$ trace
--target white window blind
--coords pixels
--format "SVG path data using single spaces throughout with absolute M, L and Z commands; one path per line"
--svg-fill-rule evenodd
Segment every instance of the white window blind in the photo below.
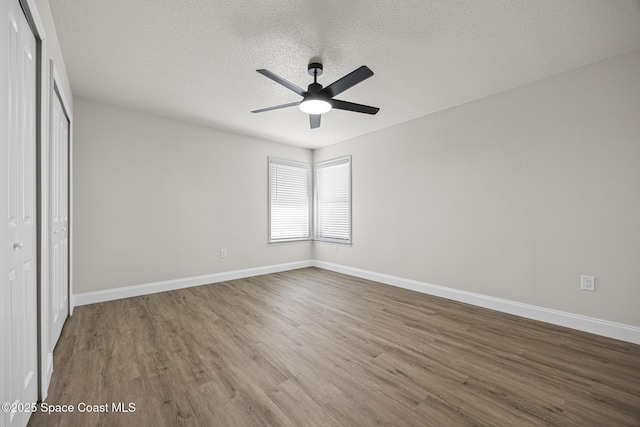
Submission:
M 340 158 L 320 163 L 314 164 L 315 210 L 315 240 L 341 243 L 351 243 L 351 156 Z
M 310 165 L 281 159 L 269 158 L 269 242 L 308 240 L 310 236 L 310 214 L 311 170 Z

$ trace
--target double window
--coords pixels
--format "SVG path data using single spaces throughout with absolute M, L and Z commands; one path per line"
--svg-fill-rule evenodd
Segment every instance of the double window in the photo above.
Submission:
M 311 165 L 303 163 L 269 157 L 269 243 L 292 241 L 313 240 L 347 244 L 351 244 L 351 156 L 339 158 Z

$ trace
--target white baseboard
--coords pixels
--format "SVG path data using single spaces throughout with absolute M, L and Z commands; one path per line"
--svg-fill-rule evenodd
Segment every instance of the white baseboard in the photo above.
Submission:
M 74 294 L 73 301 L 75 306 L 79 306 L 173 290 L 291 270 L 312 266 L 353 276 L 448 299 L 523 317 L 636 344 L 640 344 L 640 328 L 632 326 L 512 301 L 445 287 L 399 277 L 317 260 L 306 260 L 297 262 L 230 271 L 180 279 L 157 282 L 92 292 Z
M 483 295 L 403 278 L 322 261 L 314 260 L 311 264 L 316 267 L 349 275 L 386 284 L 477 306 L 569 328 L 591 333 L 640 345 L 640 328 L 632 326 L 584 316 Z
M 79 306 L 138 296 L 179 289 L 256 276 L 303 268 L 312 266 L 312 260 L 303 261 L 281 264 L 223 272 L 186 278 L 156 282 L 84 293 L 74 294 L 73 298 L 74 306 Z

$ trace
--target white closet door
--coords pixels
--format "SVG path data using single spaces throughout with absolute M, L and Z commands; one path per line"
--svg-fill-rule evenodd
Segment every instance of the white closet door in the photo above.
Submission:
M 51 242 L 50 255 L 51 286 L 50 329 L 50 351 L 52 352 L 60 335 L 65 321 L 69 313 L 69 197 L 69 122 L 58 94 L 54 91 L 52 100 L 51 121 L 50 182 Z
M 0 5 L 0 143 L 0 228 L 2 234 L 0 300 L 1 307 L 2 357 L 2 395 L 0 401 L 18 405 L 37 402 L 37 305 L 36 282 L 37 278 L 36 217 L 36 41 L 19 4 L 18 0 L 1 0 Z M 31 412 L 0 412 L 0 418 L 6 426 L 25 426 Z

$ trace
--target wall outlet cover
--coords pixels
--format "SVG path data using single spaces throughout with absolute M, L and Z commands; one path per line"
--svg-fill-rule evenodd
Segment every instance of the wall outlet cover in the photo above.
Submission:
M 595 291 L 595 277 L 582 275 L 581 278 L 581 289 L 584 290 L 591 291 Z

